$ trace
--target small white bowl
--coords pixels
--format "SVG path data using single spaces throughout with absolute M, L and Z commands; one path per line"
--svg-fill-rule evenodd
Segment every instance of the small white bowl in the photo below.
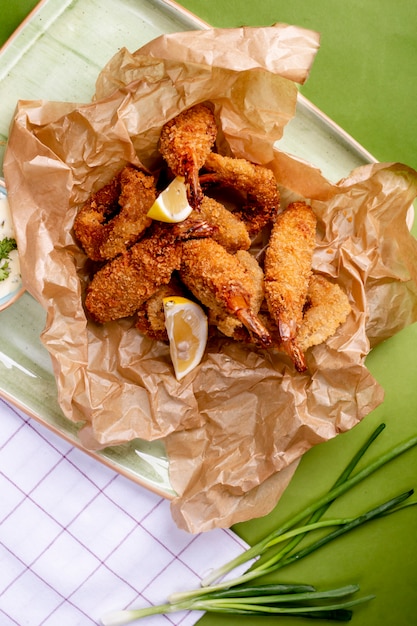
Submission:
M 2 293 L 4 290 L 3 281 L 0 282 L 0 312 L 13 304 L 24 293 L 25 289 L 22 284 L 22 280 L 15 277 L 14 280 L 7 285 L 8 290 L 4 293 Z M 2 227 L 6 219 L 9 222 L 9 211 L 7 203 L 3 201 L 7 198 L 7 192 L 4 180 L 0 177 L 0 240 L 2 240 L 4 236 L 11 236 L 10 229 L 7 235 L 2 234 Z M 18 262 L 18 255 L 17 260 Z

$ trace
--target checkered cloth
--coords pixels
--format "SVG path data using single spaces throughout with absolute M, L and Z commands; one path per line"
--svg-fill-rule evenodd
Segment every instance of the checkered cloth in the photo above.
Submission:
M 95 460 L 0 399 L 0 625 L 5 626 L 90 626 L 99 623 L 100 616 L 111 610 L 142 607 L 164 602 L 170 593 L 197 587 L 202 576 L 210 570 L 242 552 L 248 546 L 230 530 L 220 529 L 197 535 L 191 535 L 178 529 L 171 519 L 168 501 L 144 489 Z M 142 624 L 152 626 L 175 624 L 189 626 L 199 620 L 201 613 L 182 613 L 143 619 Z

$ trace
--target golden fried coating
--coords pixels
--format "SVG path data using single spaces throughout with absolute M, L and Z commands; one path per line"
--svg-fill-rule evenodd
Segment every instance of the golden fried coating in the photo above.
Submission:
M 193 208 L 197 208 L 202 200 L 202 194 L 198 178 L 198 174 L 215 142 L 217 134 L 217 127 L 214 115 L 210 108 L 203 104 L 198 104 L 181 113 L 163 126 L 160 137 L 159 150 L 173 173 L 177 176 L 184 176 L 189 192 L 189 202 Z
M 75 234 L 89 258 L 96 261 L 108 260 L 125 251 L 130 245 L 138 240 L 151 221 L 146 214 L 156 198 L 156 192 L 154 178 L 128 165 L 106 186 L 91 196 L 87 202 L 80 210 L 75 218 L 74 227 Z
M 244 250 L 240 250 L 236 252 L 235 256 L 244 267 L 249 275 L 249 279 L 251 282 L 252 304 L 252 310 L 256 313 L 258 313 L 264 300 L 265 293 L 264 288 L 264 273 L 255 256 L 249 252 Z
M 274 174 L 268 168 L 254 164 L 245 159 L 227 157 L 211 152 L 208 156 L 203 168 L 209 173 L 200 175 L 200 182 L 203 186 L 207 184 L 220 184 L 238 191 L 244 195 L 243 205 L 236 210 L 236 215 L 244 221 L 251 237 L 259 232 L 262 228 L 274 221 L 280 206 L 280 196 Z
M 93 320 L 102 323 L 133 315 L 145 301 L 149 299 L 161 285 L 166 284 L 170 281 L 173 271 L 180 268 L 182 249 L 179 242 L 190 237 L 207 236 L 211 234 L 212 229 L 202 221 L 189 220 L 173 226 L 155 225 L 150 233 L 123 254 L 118 256 L 108 263 L 95 274 L 87 289 L 85 305 Z
M 339 285 L 332 283 L 322 276 L 313 274 L 310 279 L 307 300 L 308 307 L 305 312 L 297 337 L 297 342 L 301 350 L 305 352 L 309 347 L 320 344 L 334 334 L 339 326 L 346 321 L 347 317 L 351 311 L 351 307 L 347 296 Z
M 268 333 L 252 310 L 253 304 L 253 282 L 251 274 L 235 255 L 230 254 L 219 244 L 210 238 L 184 242 L 180 275 L 181 279 L 188 288 L 210 311 L 211 318 L 221 320 L 231 316 L 246 327 L 264 347 L 270 345 L 271 339 Z M 232 323 L 228 326 L 222 326 L 222 331 L 226 334 L 233 333 L 236 326 Z
M 199 209 L 199 216 L 217 228 L 212 237 L 225 248 L 228 252 L 234 252 L 241 249 L 246 250 L 250 248 L 250 238 L 244 223 L 235 214 L 230 211 L 219 202 L 212 198 L 204 196 Z
M 287 348 L 298 369 L 305 369 L 304 358 L 298 347 L 296 337 L 303 318 L 303 310 L 306 300 L 309 282 L 312 271 L 312 257 L 316 242 L 316 218 L 310 206 L 303 202 L 296 202 L 289 205 L 287 209 L 278 216 L 274 225 L 265 255 L 264 267 L 265 277 L 265 290 L 266 300 L 270 314 L 277 325 L 283 346 Z
M 94 260 L 101 260 L 99 250 L 103 237 L 102 233 L 106 223 L 119 209 L 118 201 L 121 189 L 120 182 L 120 173 L 106 185 L 90 196 L 88 200 L 77 213 L 74 223 L 74 233 L 87 255 Z
M 163 298 L 175 296 L 185 296 L 185 287 L 173 276 L 168 284 L 160 286 L 155 293 L 147 300 L 143 304 L 137 311 L 137 315 L 136 326 L 141 333 L 153 339 L 161 341 L 168 341 L 168 337 L 165 324 L 165 318 L 163 304 Z

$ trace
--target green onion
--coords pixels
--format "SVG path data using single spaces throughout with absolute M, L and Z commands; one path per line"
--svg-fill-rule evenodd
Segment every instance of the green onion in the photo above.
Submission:
M 171 613 L 177 611 L 192 610 L 247 615 L 294 616 L 337 621 L 349 621 L 352 616 L 352 607 L 371 600 L 374 596 L 351 598 L 360 588 L 356 585 L 321 591 L 310 585 L 276 584 L 251 584 L 254 580 L 300 560 L 342 535 L 364 524 L 417 503 L 405 501 L 415 492 L 411 489 L 392 498 L 363 513 L 348 518 L 320 519 L 335 500 L 379 469 L 417 444 L 417 435 L 394 447 L 353 475 L 358 462 L 386 426 L 382 423 L 371 435 L 353 457 L 327 494 L 320 497 L 245 552 L 213 572 L 202 581 L 202 586 L 198 589 L 171 594 L 166 604 L 140 609 L 111 612 L 102 618 L 102 626 L 120 626 L 150 615 Z M 297 551 L 296 547 L 305 536 L 316 530 L 330 528 L 329 532 Z M 216 582 L 234 569 L 261 557 L 245 573 L 233 579 Z M 286 544 L 277 553 L 272 550 L 282 543 Z
M 306 592 L 315 591 L 315 587 L 311 586 L 312 585 L 272 583 L 272 584 L 259 585 L 234 588 L 235 589 L 226 589 L 212 592 L 211 596 L 217 598 L 247 596 L 254 596 L 301 593 Z M 295 596 L 291 595 L 291 599 Z
M 341 588 L 322 591 L 308 591 L 300 593 L 287 593 L 275 595 L 274 591 L 270 594 L 265 593 L 261 596 L 251 595 L 236 597 L 231 596 L 219 597 L 215 595 L 203 598 L 198 598 L 193 601 L 174 604 L 166 604 L 156 607 L 112 612 L 103 617 L 101 621 L 104 626 L 120 626 L 159 613 L 169 614 L 175 611 L 188 610 L 193 610 L 217 613 L 266 616 L 300 616 L 308 618 L 315 618 L 330 619 L 334 621 L 347 621 L 351 620 L 352 612 L 348 609 L 375 598 L 371 595 L 355 599 L 343 599 L 356 593 L 360 588 L 356 585 L 349 585 Z M 323 601 L 330 601 L 325 605 Z
M 349 476 L 369 446 L 383 430 L 384 426 L 382 423 L 372 434 L 352 460 L 328 493 L 318 499 L 312 504 L 306 507 L 281 526 L 259 542 L 237 557 L 211 573 L 202 582 L 202 586 L 209 585 L 237 567 L 260 556 L 276 543 L 279 537 L 307 519 L 314 515 L 320 516 L 335 499 L 339 497 L 380 468 L 417 444 L 417 434 L 383 454 L 352 477 Z
M 345 533 L 363 524 L 379 517 L 391 510 L 395 508 L 414 493 L 413 489 L 406 492 L 395 497 L 362 514 L 355 518 L 335 520 L 329 520 L 332 526 L 339 524 L 340 527 L 300 551 L 290 555 L 285 559 L 281 558 L 285 552 L 273 556 L 265 562 L 250 569 L 245 573 L 236 578 L 219 583 L 215 585 L 205 586 L 199 589 L 185 592 L 172 593 L 168 600 L 172 603 L 181 602 L 208 594 L 241 585 L 267 574 L 274 572 L 283 567 L 301 559 Z M 312 530 L 327 526 L 327 522 L 312 524 Z M 303 535 L 311 528 L 307 525 L 299 529 Z M 281 537 L 286 538 L 294 533 L 289 533 Z
M 230 609 L 237 610 L 241 613 L 256 614 L 264 613 L 271 614 L 286 614 L 313 613 L 317 611 L 323 612 L 323 611 L 349 607 L 371 599 L 375 596 L 368 596 L 363 598 L 324 605 L 321 604 L 317 605 L 308 603 L 317 602 L 323 600 L 344 598 L 353 594 L 360 589 L 357 585 L 350 585 L 345 587 L 323 591 L 313 591 L 297 594 L 272 595 L 257 597 L 250 596 L 237 599 L 233 598 L 211 598 L 196 600 L 193 604 L 193 609 L 215 612 L 224 612 L 224 609 Z

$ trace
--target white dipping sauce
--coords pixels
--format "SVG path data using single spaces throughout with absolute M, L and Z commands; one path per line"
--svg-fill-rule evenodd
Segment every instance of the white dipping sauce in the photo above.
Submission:
M 12 250 L 9 254 L 8 265 L 9 263 L 10 274 L 4 280 L 0 280 L 0 302 L 16 291 L 21 288 L 22 283 L 21 279 L 19 258 L 17 250 Z M 0 242 L 5 238 L 14 238 L 15 235 L 8 203 L 7 196 L 0 192 Z M 1 259 L 0 266 L 5 262 Z

